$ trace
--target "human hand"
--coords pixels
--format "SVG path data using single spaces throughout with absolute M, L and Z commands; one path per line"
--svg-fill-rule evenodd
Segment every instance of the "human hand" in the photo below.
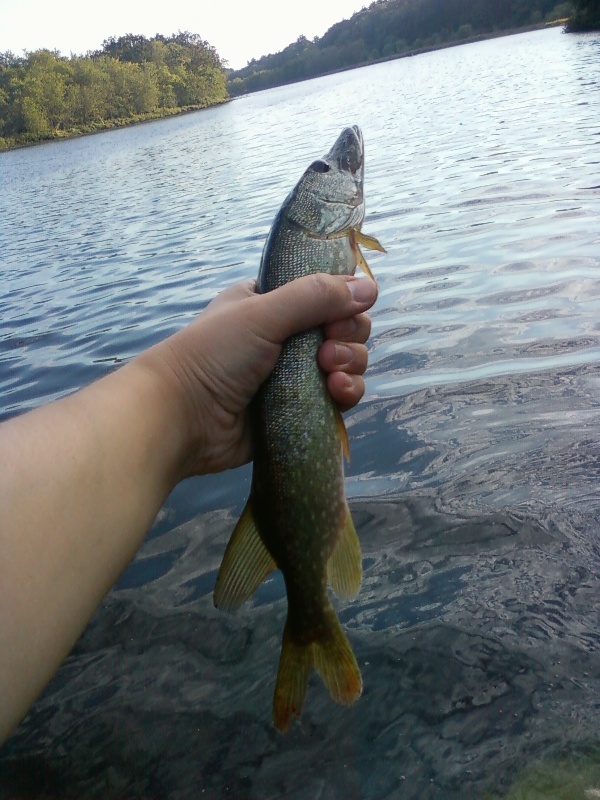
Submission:
M 326 338 L 317 355 L 333 399 L 345 410 L 358 402 L 365 388 L 361 375 L 367 364 L 366 340 L 371 326 L 365 312 L 375 301 L 378 289 L 372 280 L 312 274 L 261 296 L 254 292 L 254 282 L 241 283 L 220 294 L 188 327 L 78 392 L 0 424 L 0 450 L 12 467 L 0 474 L 0 504 L 3 514 L 0 529 L 0 583 L 3 592 L 0 610 L 0 744 L 18 722 L 74 644 L 94 610 L 136 552 L 164 500 L 176 483 L 184 477 L 238 466 L 252 457 L 248 404 L 274 368 L 283 342 L 295 333 L 323 324 Z
M 366 279 L 319 274 L 301 278 L 264 295 L 256 294 L 254 280 L 239 283 L 222 292 L 191 324 L 142 356 L 167 374 L 182 400 L 187 423 L 189 448 L 180 477 L 218 471 L 240 465 L 251 459 L 251 438 L 247 411 L 249 403 L 275 366 L 283 342 L 292 334 L 323 324 L 325 340 L 318 352 L 318 363 L 327 375 L 327 388 L 342 410 L 352 408 L 364 394 L 363 374 L 367 365 L 367 349 L 365 344 L 370 332 L 370 319 L 364 312 L 374 304 L 377 294 L 376 283 Z

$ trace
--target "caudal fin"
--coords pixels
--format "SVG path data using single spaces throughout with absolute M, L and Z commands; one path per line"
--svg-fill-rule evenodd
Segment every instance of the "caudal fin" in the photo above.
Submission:
M 302 710 L 311 666 L 315 667 L 329 691 L 334 701 L 343 704 L 350 704 L 357 700 L 362 691 L 362 680 L 358 664 L 333 608 L 329 608 L 327 615 L 327 628 L 325 634 L 319 640 L 306 645 L 298 644 L 291 639 L 287 621 L 284 631 L 274 701 L 273 712 L 274 724 L 279 731 L 284 732 L 289 728 L 293 716 L 299 718 Z

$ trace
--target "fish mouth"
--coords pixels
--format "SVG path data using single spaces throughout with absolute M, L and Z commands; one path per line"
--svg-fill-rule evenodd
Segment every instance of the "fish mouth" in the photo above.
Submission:
M 358 125 L 343 130 L 327 153 L 309 166 L 289 197 L 286 216 L 289 224 L 300 229 L 311 238 L 327 239 L 346 236 L 351 229 L 360 229 L 364 218 L 364 150 L 362 133 Z
M 335 163 L 340 170 L 347 172 L 362 179 L 362 173 L 364 166 L 364 145 L 362 133 L 358 125 L 354 125 L 343 130 L 326 156 L 324 160 L 330 164 Z

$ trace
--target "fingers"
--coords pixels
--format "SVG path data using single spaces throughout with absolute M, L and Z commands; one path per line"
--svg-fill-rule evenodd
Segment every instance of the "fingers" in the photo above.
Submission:
M 318 356 L 318 363 L 326 373 L 341 372 L 357 375 L 362 375 L 365 371 L 367 366 L 368 354 L 367 348 L 364 344 L 349 342 L 341 342 L 330 339 L 324 342 L 319 349 Z
M 335 372 L 328 375 L 326 379 L 327 388 L 332 398 L 337 404 L 342 413 L 356 406 L 364 394 L 365 388 L 364 379 L 359 375 L 352 375 L 342 372 Z
M 248 279 L 243 281 L 236 283 L 219 293 L 209 304 L 203 312 L 205 314 L 221 309 L 225 306 L 232 303 L 237 302 L 245 298 L 253 296 L 256 290 L 256 281 L 253 279 Z
M 374 304 L 377 297 L 377 286 L 373 280 L 318 274 L 299 279 L 260 297 L 263 335 L 273 341 L 281 342 L 295 333 L 323 324 L 326 341 L 319 347 L 318 362 L 327 375 L 326 381 L 329 392 L 342 411 L 348 410 L 357 404 L 364 394 L 365 386 L 362 376 L 367 366 L 368 351 L 365 345 L 371 331 L 371 320 L 365 312 Z
M 258 298 L 261 305 L 261 326 L 265 337 L 278 342 L 282 342 L 291 335 L 323 324 L 338 322 L 361 314 L 373 305 L 377 297 L 377 286 L 373 281 L 366 279 L 358 279 L 348 276 L 334 276 L 323 274 L 313 274 L 291 282 Z M 356 323 L 364 329 L 365 322 Z M 349 339 L 356 338 L 350 334 Z
M 368 340 L 371 330 L 371 321 L 369 316 L 365 313 L 324 325 L 324 335 L 326 339 L 331 339 L 343 342 L 358 342 L 363 344 Z
M 320 347 L 318 353 L 318 362 L 322 369 L 328 374 L 326 379 L 329 392 L 342 411 L 348 410 L 358 403 L 364 394 L 365 386 L 362 376 L 367 367 L 368 353 L 366 346 L 360 343 L 327 340 Z

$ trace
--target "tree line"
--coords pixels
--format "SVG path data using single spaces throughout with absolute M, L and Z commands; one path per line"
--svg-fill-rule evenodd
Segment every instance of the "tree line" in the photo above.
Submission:
M 574 8 L 566 26 L 567 32 L 575 32 L 595 30 L 600 29 L 600 0 L 573 0 L 573 4 Z
M 569 16 L 572 11 L 571 3 L 552 0 L 375 0 L 369 7 L 353 14 L 351 18 L 335 24 L 321 37 L 310 40 L 303 36 L 280 52 L 251 61 L 244 69 L 229 72 L 228 89 L 232 96 L 297 81 L 343 69 L 468 39 L 512 29 L 517 29 Z
M 0 53 L 0 148 L 119 125 L 128 122 L 171 114 L 186 109 L 201 108 L 227 100 L 226 75 L 223 63 L 215 49 L 195 33 L 180 32 L 169 37 L 158 35 L 152 38 L 130 34 L 105 40 L 101 49 L 83 56 L 64 57 L 57 51 L 43 49 L 17 56 L 10 52 Z

